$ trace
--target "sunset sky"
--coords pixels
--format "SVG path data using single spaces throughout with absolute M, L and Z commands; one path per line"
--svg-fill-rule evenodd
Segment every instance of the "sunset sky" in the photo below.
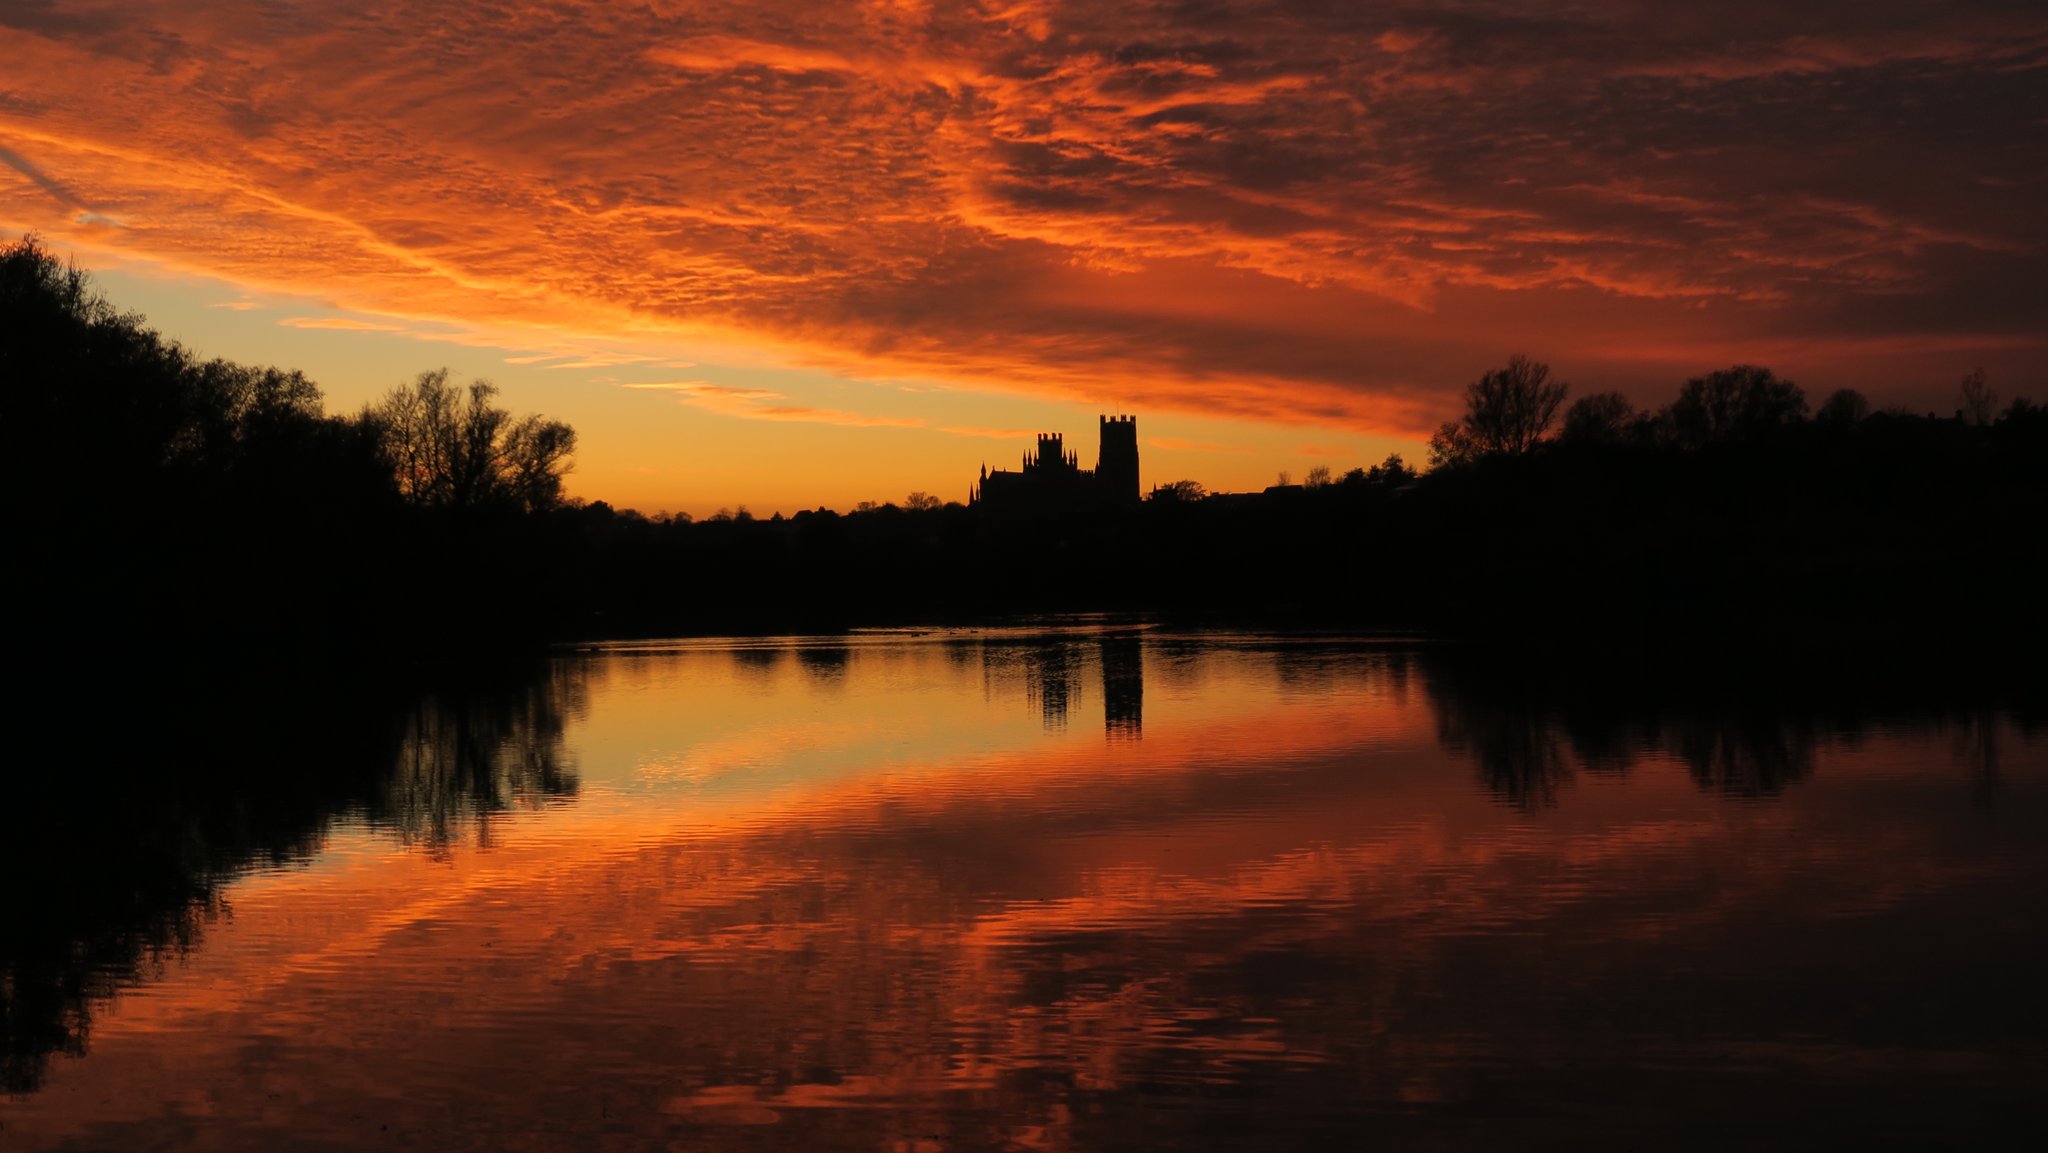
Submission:
M 428 367 L 497 381 L 511 406 L 568 420 L 582 437 L 571 492 L 645 510 L 838 508 L 921 490 L 962 500 L 979 464 L 1012 467 L 1035 431 L 1063 431 L 1092 465 L 1097 412 L 1138 414 L 1146 486 L 1188 476 L 1227 490 L 1422 450 L 1469 380 L 1522 351 L 1574 385 L 1663 404 L 1686 376 L 1744 361 L 1770 365 L 1818 398 L 1847 385 L 1886 405 L 1950 411 L 1959 377 L 1981 365 L 2000 394 L 2048 399 L 2048 21 L 2039 0 L 1310 2 L 894 3 L 290 0 L 0 0 L 0 223 L 96 271 L 110 297 L 202 354 L 303 368 L 345 412 Z

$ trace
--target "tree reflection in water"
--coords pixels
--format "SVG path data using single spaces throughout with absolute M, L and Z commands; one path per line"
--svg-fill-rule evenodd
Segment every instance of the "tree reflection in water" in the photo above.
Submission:
M 518 807 L 536 808 L 554 799 L 574 796 L 579 783 L 575 767 L 563 758 L 564 721 L 582 711 L 587 694 L 587 665 L 560 662 L 538 667 L 531 676 L 423 693 L 404 717 L 391 770 L 367 813 L 370 823 L 393 830 L 405 841 L 441 848 L 473 831 L 475 841 L 488 845 L 492 815 Z
M 0 927 L 0 1092 L 25 1093 L 39 1085 L 50 1054 L 85 1052 L 95 1005 L 192 949 L 208 925 L 224 915 L 222 887 L 247 869 L 301 862 L 320 850 L 338 819 L 359 819 L 408 843 L 437 848 L 468 838 L 487 844 L 492 814 L 575 794 L 579 777 L 563 753 L 564 722 L 584 707 L 585 665 L 554 661 L 480 676 L 472 669 L 400 702 L 337 691 L 237 693 L 232 700 L 150 699 L 111 703 L 120 716 L 98 743 L 31 750 L 0 805 L 0 865 L 12 883 Z
M 1495 990 L 1498 939 L 1427 933 L 1444 873 L 1436 839 L 1347 845 L 1355 818 L 1413 801 L 1422 826 L 1482 793 L 1521 811 L 1569 806 L 1580 777 L 1664 774 L 1686 792 L 1772 801 L 1866 735 L 1919 728 L 1960 741 L 1958 763 L 1995 784 L 1999 735 L 2040 725 L 2008 702 L 1917 688 L 1902 703 L 1851 685 L 1824 699 L 1781 690 L 1738 695 L 1722 680 L 1668 682 L 1549 668 L 1521 672 L 1444 650 L 1128 631 L 943 639 L 945 672 L 1046 751 L 1012 793 L 982 788 L 1001 777 L 903 774 L 875 826 L 794 818 L 782 843 L 770 821 L 729 852 L 737 897 L 690 908 L 697 938 L 757 937 L 766 925 L 803 946 L 693 972 L 723 984 L 691 1008 L 706 1040 L 762 1036 L 748 1010 L 800 1003 L 821 974 L 876 981 L 875 999 L 833 993 L 818 1004 L 845 1011 L 844 1050 L 819 1068 L 888 1067 L 880 1048 L 895 1020 L 871 1020 L 904 981 L 923 989 L 957 975 L 965 1004 L 997 1004 L 987 1019 L 1024 1031 L 1022 1080 L 1056 1069 L 1110 1070 L 1120 1093 L 1209 1075 L 1210 1043 L 1366 1055 L 1359 1067 L 1460 1066 L 1424 1042 L 1455 1043 L 1499 1022 L 1438 989 Z M 576 659 L 490 677 L 467 672 L 397 700 L 325 698 L 317 708 L 217 707 L 194 722 L 183 705 L 150 708 L 126 745 L 48 754 L 0 808 L 0 842 L 16 884 L 0 934 L 0 1006 L 6 1090 L 33 1090 L 53 1053 L 83 1051 L 102 1000 L 192 948 L 223 908 L 224 883 L 253 866 L 306 860 L 342 822 L 361 823 L 427 853 L 491 843 L 502 814 L 576 794 L 579 778 L 564 727 L 584 709 L 591 661 Z M 828 643 L 744 642 L 716 652 L 749 700 L 780 683 L 792 708 L 835 701 L 932 707 L 903 683 L 867 696 L 868 656 L 836 638 Z M 1241 1068 L 1224 1087 L 1263 1104 L 1244 1119 L 1285 1114 L 1314 1094 L 1356 1092 L 1354 1069 Z M 1556 939 L 1594 940 L 1609 927 L 1568 886 L 1531 884 L 1515 859 L 1476 878 L 1552 919 Z M 1261 702 L 1228 719 L 1244 742 L 1194 750 L 1176 740 L 1235 707 L 1234 692 Z M 991 966 L 946 967 L 955 924 L 969 924 Z M 544 892 L 526 924 L 553 926 L 580 916 L 572 889 L 554 906 Z M 1404 719 L 1394 738 L 1337 711 L 1382 708 Z M 1173 1015 L 1207 1000 L 1252 1030 Z M 1062 887 L 1061 846 L 1078 847 L 1087 885 Z M 715 840 L 661 851 L 702 864 L 725 852 Z M 1403 1015 L 1413 1027 L 1359 1036 L 1338 1028 Z M 1531 1039 L 1555 1036 L 1545 1001 L 1523 1022 Z M 1691 859 L 1674 849 L 1666 877 L 1691 877 Z M 933 929 L 879 944 L 877 926 Z M 1722 1003 L 1779 1011 L 1745 990 Z M 1662 1022 L 1690 1020 L 1649 995 Z M 1240 881 L 1254 892 L 1239 904 L 1220 899 Z M 1101 692 L 1103 737 L 1092 733 L 1094 692 Z M 887 947 L 903 948 L 902 965 L 872 962 Z M 1181 1043 L 1186 1030 L 1214 1030 L 1200 1045 Z M 836 844 L 847 868 L 824 868 Z M 1482 1090 L 1446 1079 L 1452 1095 Z
M 1800 691 L 1776 683 L 1749 684 L 1739 675 L 1692 670 L 1643 680 L 1635 669 L 1535 668 L 1474 659 L 1454 653 L 1427 653 L 1416 658 L 1435 708 L 1441 746 L 1471 756 L 1482 785 L 1502 802 L 1522 810 L 1555 807 L 1577 773 L 1621 775 L 1645 759 L 1671 758 L 1682 764 L 1702 790 L 1738 798 L 1771 798 L 1813 774 L 1817 751 L 1826 743 L 1856 743 L 1877 730 L 1945 729 L 1970 755 L 1982 788 L 1995 788 L 1997 717 L 2006 713 L 2025 731 L 2030 724 L 2025 704 L 1969 688 L 1890 685 L 1876 693 L 1849 670 L 1831 670 Z

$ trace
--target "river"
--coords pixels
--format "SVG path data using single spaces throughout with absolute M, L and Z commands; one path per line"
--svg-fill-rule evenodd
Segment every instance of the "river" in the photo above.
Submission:
M 237 745 L 233 783 L 202 794 L 134 772 L 141 803 L 82 787 L 44 801 L 80 830 L 37 843 L 4 937 L 8 1095 L 0 1099 L 0 1149 L 1015 1149 L 1973 1147 L 1998 1134 L 2040 1135 L 2047 1083 L 2048 723 L 2036 703 L 1983 696 L 1831 694 L 1548 678 L 1407 640 L 1182 632 L 1135 624 L 1081 623 L 1013 630 L 885 631 L 831 637 L 631 642 L 580 648 L 489 682 L 425 688 L 393 710 Z M 162 774 L 209 772 L 171 756 Z

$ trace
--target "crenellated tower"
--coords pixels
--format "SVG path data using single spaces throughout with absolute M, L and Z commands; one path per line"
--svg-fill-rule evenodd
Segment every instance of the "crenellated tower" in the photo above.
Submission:
M 1136 503 L 1140 498 L 1139 458 L 1135 416 L 1117 416 L 1101 415 L 1100 420 L 1100 449 L 1095 474 L 1097 483 L 1108 498 L 1121 503 Z
M 1136 506 L 1141 497 L 1135 416 L 1101 416 L 1100 421 L 1100 450 L 1096 470 L 1081 469 L 1078 452 L 1068 450 L 1062 433 L 1038 433 L 1035 450 L 1022 453 L 1017 471 L 983 469 L 979 481 L 970 492 L 970 504 L 990 504 L 1008 510 L 1033 509 L 1046 513 L 1078 513 Z
M 1027 454 L 1023 461 L 1023 472 L 1042 476 L 1077 472 L 1078 468 L 1078 455 L 1064 451 L 1063 434 L 1053 433 L 1038 434 L 1036 455 Z

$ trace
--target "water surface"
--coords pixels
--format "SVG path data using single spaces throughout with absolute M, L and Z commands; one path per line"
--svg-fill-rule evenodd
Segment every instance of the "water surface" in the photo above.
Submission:
M 44 860 L 64 899 L 30 900 L 8 921 L 6 1149 L 532 1148 L 1053 1149 L 1345 1147 L 1964 1145 L 2042 1127 L 2037 1095 L 2048 1082 L 2039 897 L 2048 871 L 2048 751 L 2037 714 L 2007 703 L 1905 698 L 1881 705 L 1689 692 L 1558 691 L 1426 647 L 1125 628 L 619 644 L 568 655 L 495 685 L 434 689 L 395 711 L 273 741 L 221 796 L 173 792 L 117 819 L 122 833 Z

